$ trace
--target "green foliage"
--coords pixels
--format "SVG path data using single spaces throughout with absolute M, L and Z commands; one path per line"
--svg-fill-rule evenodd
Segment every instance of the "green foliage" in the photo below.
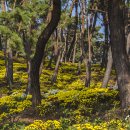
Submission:
M 47 117 L 51 116 L 52 117 L 58 117 L 62 116 L 67 117 L 72 117 L 78 114 L 83 115 L 89 116 L 92 114 L 94 114 L 100 112 L 104 112 L 104 111 L 114 107 L 117 107 L 119 104 L 118 96 L 118 92 L 116 91 L 111 91 L 107 89 L 96 88 L 94 89 L 85 89 L 81 91 L 77 90 L 64 91 L 60 91 L 56 94 L 52 95 L 50 95 L 46 98 L 42 100 L 42 102 L 41 106 L 38 107 L 40 111 L 40 115 Z
M 29 125 L 30 126 L 25 127 L 25 129 L 23 130 L 60 130 L 61 129 L 61 125 L 60 122 L 59 122 L 56 120 L 49 120 L 45 122 L 44 122 L 40 120 L 35 120 L 34 123 Z
M 1 98 L 0 99 L 0 122 L 4 122 L 5 123 L 7 121 L 13 121 L 17 115 L 18 115 L 25 110 L 25 109 L 30 107 L 31 105 L 30 96 L 25 97 L 27 96 L 25 96 L 21 93 L 13 93 L 13 94 L 9 96 L 5 96 Z
M 3 130 L 23 130 L 25 128 L 25 124 L 20 122 L 15 122 L 13 123 L 9 123 L 5 124 L 2 126 L 0 126 L 0 129 Z
M 70 126 L 70 130 L 116 130 L 114 129 L 123 130 L 127 130 L 128 128 L 128 124 L 125 123 L 120 120 L 111 120 L 111 121 L 99 123 L 98 124 L 94 123 L 90 123 L 90 122 L 83 124 L 76 124 L 71 127 Z
M 67 130 L 65 129 L 70 130 L 114 130 L 114 129 L 118 130 L 116 129 L 121 130 L 127 130 L 129 128 L 129 124 L 126 122 L 124 122 L 120 120 L 111 120 L 107 122 L 95 123 L 97 122 L 91 123 L 92 122 L 87 122 L 83 124 L 75 124 L 71 126 L 71 125 L 66 124 L 65 126 L 65 123 L 64 125 L 62 121 L 53 120 L 49 120 L 45 122 L 44 122 L 40 120 L 35 120 L 34 123 L 33 123 L 26 127 L 25 128 L 24 130 Z
M 96 130 L 97 127 L 101 129 L 103 125 L 106 129 L 112 127 L 105 126 L 106 122 L 101 121 L 92 123 L 92 120 L 96 120 L 100 114 L 103 115 L 106 111 L 108 117 L 109 115 L 111 120 L 117 118 L 111 115 L 107 110 L 118 107 L 119 103 L 118 92 L 113 90 L 103 89 L 100 88 L 103 75 L 105 70 L 100 70 L 99 65 L 96 64 L 92 66 L 92 79 L 90 87 L 88 89 L 84 87 L 85 71 L 84 65 L 81 66 L 82 70 L 81 75 L 77 75 L 77 64 L 73 64 L 69 63 L 63 64 L 63 62 L 60 66 L 58 77 L 56 83 L 52 85 L 51 82 L 51 78 L 53 74 L 53 70 L 48 69 L 46 67 L 48 64 L 47 60 L 45 64 L 40 78 L 41 84 L 42 98 L 42 105 L 38 107 L 39 112 L 41 117 L 44 117 L 45 119 L 59 119 L 60 129 L 67 130 L 65 129 L 71 130 L 87 128 L 92 128 Z M 16 124 L 12 122 L 18 115 L 24 113 L 22 112 L 30 106 L 30 100 L 26 99 L 21 99 L 21 94 L 25 89 L 27 81 L 27 72 L 26 74 L 27 68 L 26 61 L 22 58 L 18 59 L 20 60 L 15 59 L 14 68 L 14 80 L 18 85 L 14 84 L 12 92 L 21 92 L 16 97 L 20 98 L 12 98 L 12 95 L 8 97 L 2 97 L 0 101 L 2 100 L 2 104 L 7 108 L 2 109 L 1 117 L 1 121 L 3 120 L 1 128 L 13 130 L 14 129 L 24 129 L 25 125 Z M 38 128 L 40 127 L 52 130 L 55 129 L 54 121 L 52 120 L 50 122 L 48 121 L 40 123 L 34 123 L 26 127 L 26 129 Z M 0 79 L 3 83 L 5 73 L 4 60 L 0 60 L 1 67 L 2 69 L 0 75 Z M 0 92 L 4 93 L 8 93 L 8 88 L 2 88 Z M 110 83 L 113 82 L 115 73 L 113 70 L 112 75 L 112 79 Z M 1 58 L 3 59 L 3 53 L 0 53 Z M 10 119 L 11 121 L 6 122 L 5 123 L 6 119 Z M 53 69 L 54 69 L 54 64 L 52 64 Z M 117 125 L 112 128 L 117 128 Z M 26 104 L 24 108 L 23 104 Z
M 52 77 L 55 66 L 53 62 L 52 67 L 53 70 L 46 69 L 46 65 L 44 65 L 44 69 L 42 72 L 40 80 L 41 85 L 42 97 L 42 104 L 38 108 L 39 115 L 48 121 L 35 120 L 33 124 L 25 127 L 25 130 L 40 130 L 67 130 L 101 130 L 118 129 L 122 130 L 128 128 L 127 123 L 121 120 L 117 120 L 115 116 L 108 112 L 116 109 L 119 105 L 118 91 L 100 88 L 101 86 L 104 73 L 105 69 L 100 69 L 99 65 L 92 65 L 92 76 L 91 81 L 90 88 L 85 88 L 84 84 L 86 75 L 85 65 L 81 64 L 81 74 L 77 75 L 78 64 L 64 63 L 60 63 L 59 73 L 57 77 L 57 82 L 53 84 L 51 82 L 51 77 Z M 39 37 L 41 33 L 45 28 L 47 23 L 46 21 L 47 13 L 52 10 L 52 6 L 50 6 L 50 0 L 34 0 L 30 1 L 20 0 L 6 0 L 6 8 L 9 9 L 5 12 L 0 12 L 0 32 L 2 45 L 6 45 L 4 44 L 7 43 L 7 52 L 11 50 L 16 52 L 17 54 L 19 51 L 21 56 L 25 56 L 24 48 L 23 44 L 29 43 L 31 50 L 32 55 L 29 55 L 30 59 L 32 57 L 35 50 L 35 46 Z M 27 72 L 27 67 L 26 62 L 24 58 L 14 59 L 15 63 L 13 64 L 14 74 L 13 72 L 14 80 L 14 84 L 11 89 L 12 89 L 11 93 L 14 92 L 11 96 L 7 96 L 9 89 L 6 85 L 5 73 L 6 71 L 4 64 L 4 56 L 2 52 L 0 52 L 0 82 L 2 86 L 0 90 L 0 129 L 11 130 L 24 129 L 23 124 L 18 124 L 18 122 L 14 122 L 17 116 L 18 116 L 31 106 L 30 96 L 23 95 L 22 93 L 26 86 L 28 77 Z M 70 8 L 73 1 L 62 0 L 62 9 L 64 8 L 66 10 L 62 10 L 61 20 L 57 28 L 58 34 L 57 36 L 61 35 L 65 38 L 57 38 L 59 45 L 63 46 L 65 42 L 67 50 L 68 48 L 69 50 L 70 44 L 74 37 L 75 19 L 74 15 L 75 7 L 73 7 L 72 12 L 72 16 L 70 16 Z M 96 26 L 91 40 L 93 48 L 93 62 L 100 62 L 103 52 L 104 42 L 100 42 L 104 39 L 102 33 L 100 32 L 101 26 Z M 76 53 L 76 61 L 78 62 L 81 54 L 80 52 L 81 32 L 81 18 L 79 14 L 78 18 L 76 40 L 77 44 Z M 112 71 L 111 79 L 108 85 L 109 86 L 114 84 L 115 72 Z M 107 113 L 107 118 L 115 118 L 112 120 L 108 120 L 108 122 L 99 119 L 106 113 Z M 52 50 L 52 45 L 48 45 L 46 48 L 47 55 L 51 53 L 47 51 Z M 88 47 L 87 41 L 89 39 L 85 38 L 84 42 L 85 43 L 84 50 L 87 51 Z M 48 41 L 49 44 L 56 44 L 55 37 Z M 99 0 L 95 0 L 94 4 L 94 9 L 100 4 Z M 85 26 L 85 37 L 87 36 L 87 26 Z M 92 8 L 92 6 L 88 0 L 88 8 Z M 78 6 L 78 13 L 82 13 L 82 12 Z M 92 11 L 87 11 L 88 15 Z M 64 33 L 60 35 L 59 32 Z M 56 119 L 54 120 L 47 120 L 49 119 Z M 95 22 L 89 20 L 93 23 Z M 68 35 L 68 38 L 65 36 Z

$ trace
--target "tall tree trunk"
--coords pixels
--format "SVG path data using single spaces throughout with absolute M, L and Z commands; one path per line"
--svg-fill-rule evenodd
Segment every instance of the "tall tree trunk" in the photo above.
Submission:
M 123 13 L 124 9 L 124 1 L 122 0 L 110 0 L 109 3 L 108 8 L 110 24 L 110 35 L 112 51 L 112 54 L 115 67 L 117 76 L 117 80 L 120 93 L 121 105 L 122 108 L 128 108 L 130 105 L 130 66 L 128 58 L 126 51 L 125 36 L 125 32 L 124 17 Z
M 113 61 L 112 56 L 111 48 L 109 46 L 108 56 L 107 65 L 106 69 L 103 80 L 102 87 L 102 88 L 106 88 L 109 81 L 110 75 L 111 74 Z
M 85 32 L 85 15 L 84 17 L 85 11 L 85 0 L 82 0 L 81 3 L 81 23 L 82 21 L 81 26 L 81 31 L 80 38 L 81 36 L 80 43 L 80 49 L 81 53 L 78 64 L 78 72 L 76 73 L 80 74 L 81 72 L 81 65 L 85 55 L 84 46 Z
M 32 98 L 32 102 L 33 106 L 36 106 L 40 104 L 41 102 L 40 84 L 39 79 L 39 71 L 40 67 L 44 54 L 44 52 L 47 42 L 49 39 L 52 33 L 53 33 L 57 26 L 59 22 L 61 13 L 61 0 L 53 0 L 53 4 L 52 17 L 50 22 L 47 26 L 43 31 L 38 39 L 37 45 L 36 46 L 36 50 L 34 56 L 31 61 L 31 73 L 30 71 L 31 77 L 31 88 Z
M 130 61 L 130 26 L 128 26 L 127 29 L 127 35 L 126 33 L 127 37 L 126 35 L 127 39 L 126 37 L 127 43 L 127 44 L 126 48 L 129 59 L 129 63 Z
M 2 51 L 2 35 L 0 35 L 0 51 Z
M 127 8 L 127 11 L 125 13 L 126 14 L 125 16 L 127 17 L 125 18 L 125 28 L 127 29 L 125 30 L 126 32 L 125 32 L 126 33 L 126 41 L 127 41 L 127 44 L 126 44 L 126 50 L 127 50 L 127 53 L 129 58 L 129 62 L 130 62 L 130 11 L 129 11 L 129 8 Z M 128 1 L 127 1 L 128 2 Z M 127 4 L 128 4 L 128 3 Z
M 107 67 L 106 66 L 107 60 L 107 56 L 109 47 L 108 42 L 109 38 L 108 40 L 109 36 L 109 30 L 108 26 L 109 28 L 108 23 L 108 16 L 106 12 L 104 15 L 103 13 L 103 19 L 104 25 L 105 31 L 104 29 L 105 37 L 105 45 L 103 47 L 103 53 L 102 57 L 101 68 Z
M 68 59 L 67 55 L 69 54 L 67 54 L 69 50 L 68 51 L 69 47 L 69 37 L 70 33 L 69 33 L 71 29 L 71 25 L 68 25 L 67 28 L 66 42 L 66 46 L 65 55 L 65 62 L 69 61 L 68 60 Z M 69 16 L 71 19 L 73 9 L 76 1 L 78 0 L 73 0 L 71 6 L 70 7 L 70 11 Z
M 92 34 L 90 34 L 90 30 L 88 26 L 88 57 L 86 59 L 86 76 L 85 87 L 89 87 L 90 86 L 91 76 L 91 66 L 92 56 L 91 47 L 92 49 L 91 37 L 92 39 Z
M 75 63 L 76 52 L 77 42 L 77 33 L 76 35 L 76 39 L 73 51 L 73 56 L 72 63 Z
M 54 73 L 52 77 L 51 82 L 52 84 L 56 82 L 59 68 L 61 57 L 62 51 L 61 53 L 61 48 L 59 48 L 59 50 L 58 55 L 59 53 L 57 60 Z
M 31 66 L 31 46 L 29 41 L 27 37 L 26 38 L 26 34 L 24 30 L 23 32 L 23 43 L 24 49 L 26 56 L 27 66 L 28 80 L 26 92 L 26 94 L 29 93 L 29 90 L 31 86 L 31 76 L 30 78 L 31 74 L 30 76 Z
M 8 53 L 7 62 L 7 69 L 6 67 L 7 71 L 7 85 L 8 83 L 10 90 L 13 84 L 13 60 L 12 49 L 10 48 Z
M 78 22 L 78 0 L 75 0 L 75 23 L 74 28 L 74 32 L 73 36 L 74 34 L 72 41 L 70 45 L 70 47 L 67 53 L 67 61 L 70 59 L 72 52 L 73 51 L 76 39 L 76 35 Z
M 8 38 L 6 37 L 2 39 L 6 39 L 5 41 L 4 48 L 4 52 L 5 64 L 6 68 L 6 72 L 5 76 L 6 74 L 7 84 L 11 90 L 11 86 L 13 85 L 13 59 L 12 50 L 9 44 L 9 41 L 11 40 L 7 39 Z M 6 12 L 6 5 L 5 0 L 1 0 L 1 6 L 2 12 Z
M 92 55 L 93 54 L 92 47 L 92 39 L 93 33 L 95 29 L 97 18 L 97 13 L 95 13 L 95 16 L 92 12 L 89 18 L 89 15 L 87 18 L 87 22 L 88 32 L 87 33 L 88 37 L 87 35 L 88 43 L 88 56 L 86 56 L 86 76 L 85 87 L 89 87 L 90 86 L 91 76 L 91 69 Z M 92 9 L 94 5 L 94 1 L 92 0 L 91 0 L 92 7 Z
M 6 70 L 5 73 L 5 77 L 7 81 L 7 39 L 3 38 L 4 42 L 3 41 L 3 46 L 4 58 Z
M 106 70 L 104 76 L 102 84 L 102 88 L 106 88 L 109 81 L 110 76 L 112 69 L 113 62 L 111 48 L 109 44 L 110 44 L 109 41 L 109 32 L 108 17 L 108 13 L 104 13 L 106 14 L 103 14 L 103 18 L 105 30 L 104 29 L 105 35 L 105 43 L 103 52 L 103 56 L 101 66 L 102 68 L 106 66 Z

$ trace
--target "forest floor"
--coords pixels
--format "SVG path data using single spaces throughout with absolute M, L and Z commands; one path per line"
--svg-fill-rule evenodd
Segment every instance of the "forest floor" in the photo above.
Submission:
M 6 85 L 5 74 L 4 57 L 2 52 L 0 52 L 0 97 L 1 95 L 0 102 L 0 129 L 3 130 L 17 130 L 15 129 L 36 130 L 42 129 L 49 130 L 107 130 L 111 130 L 115 129 L 124 130 L 130 129 L 129 122 L 125 120 L 128 113 L 121 110 L 119 106 L 120 104 L 118 90 L 113 90 L 109 88 L 115 85 L 115 81 L 116 77 L 113 69 L 111 75 L 107 88 L 101 88 L 103 78 L 105 70 L 103 67 L 102 70 L 99 64 L 93 64 L 91 69 L 92 73 L 91 83 L 89 88 L 84 87 L 86 74 L 85 66 L 86 65 L 82 64 L 81 69 L 81 73 L 77 75 L 78 68 L 78 64 L 66 63 L 61 63 L 59 69 L 56 83 L 51 84 L 51 79 L 53 75 L 54 71 L 55 64 L 53 62 L 51 69 L 47 68 L 48 64 L 48 60 L 44 62 L 42 71 L 40 79 L 41 87 L 42 101 L 41 105 L 36 108 L 31 107 L 31 96 L 26 97 L 23 93 L 24 93 L 27 86 L 27 68 L 26 61 L 22 58 L 14 58 L 14 75 L 13 73 L 14 79 L 14 85 L 10 88 Z

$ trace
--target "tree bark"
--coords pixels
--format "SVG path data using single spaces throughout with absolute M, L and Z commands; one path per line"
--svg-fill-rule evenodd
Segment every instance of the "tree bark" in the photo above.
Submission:
M 8 53 L 7 62 L 7 69 L 6 67 L 7 71 L 6 69 L 7 73 L 7 83 L 10 89 L 11 89 L 11 88 L 13 84 L 13 60 L 12 49 L 10 48 Z
M 127 37 L 126 35 L 127 39 L 126 37 L 127 41 L 127 47 L 126 48 L 129 59 L 129 63 L 130 61 L 130 26 L 128 26 L 127 29 Z
M 115 67 L 117 76 L 117 80 L 120 93 L 121 107 L 124 108 L 128 108 L 130 105 L 130 66 L 128 58 L 126 51 L 125 36 L 125 32 L 124 17 L 123 13 L 124 9 L 124 4 L 123 0 L 109 0 L 108 10 L 109 14 L 110 26 L 110 35 L 112 51 L 112 54 Z
M 70 47 L 67 53 L 67 60 L 68 62 L 70 58 L 75 45 L 76 37 L 77 28 L 78 22 L 78 0 L 75 0 L 75 23 L 74 28 L 74 32 L 73 36 L 74 34 L 72 41 L 70 45 Z
M 71 29 L 71 26 L 73 25 L 68 25 L 67 28 L 66 42 L 66 46 L 65 55 L 64 54 L 65 58 L 65 62 L 67 62 L 69 58 L 67 57 L 69 50 L 70 52 L 69 47 L 69 37 Z M 76 2 L 77 2 L 77 0 L 73 0 L 71 6 L 70 5 L 70 10 L 69 17 L 71 18 L 73 10 L 74 7 Z M 75 37 L 74 38 L 75 40 Z M 73 42 L 73 41 L 72 40 L 72 42 Z
M 103 80 L 102 87 L 102 88 L 106 88 L 109 81 L 110 75 L 111 74 L 113 61 L 112 56 L 111 48 L 109 46 L 108 56 L 107 65 L 106 69 Z
M 86 76 L 85 87 L 89 87 L 90 86 L 91 76 L 91 69 L 92 55 L 92 50 L 91 52 L 92 44 L 91 42 L 92 34 L 90 34 L 90 30 L 88 26 L 88 57 L 86 57 Z
M 81 26 L 80 39 L 80 49 L 81 53 L 79 59 L 78 66 L 78 70 L 77 74 L 80 74 L 81 72 L 81 65 L 85 55 L 84 46 L 85 32 L 85 16 L 84 15 L 86 11 L 85 10 L 85 0 L 82 0 L 81 3 L 81 8 L 80 6 L 81 10 L 81 17 L 80 15 L 81 19 Z
M 58 56 L 56 64 L 54 73 L 52 77 L 51 82 L 52 84 L 56 82 L 59 68 L 61 57 L 62 52 L 61 54 L 61 48 L 59 48 L 58 52 Z
M 108 40 L 109 36 L 109 30 L 108 26 L 109 28 L 108 23 L 108 17 L 107 13 L 105 14 L 103 14 L 103 19 L 104 25 L 105 31 L 104 29 L 105 37 L 105 45 L 103 47 L 103 53 L 102 57 L 101 68 L 107 67 L 106 66 L 107 60 L 107 56 L 109 48 L 108 42 L 109 38 Z
M 31 66 L 31 46 L 29 41 L 26 36 L 26 32 L 24 30 L 22 35 L 23 37 L 23 43 L 24 49 L 26 56 L 27 66 L 28 80 L 26 91 L 26 94 L 30 93 L 29 92 L 29 90 L 31 86 L 31 76 L 30 78 L 31 74 L 30 76 Z
M 31 61 L 31 73 L 30 71 L 31 77 L 31 88 L 32 98 L 32 102 L 33 106 L 36 106 L 40 104 L 41 102 L 40 84 L 39 79 L 39 70 L 44 54 L 44 52 L 47 42 L 49 39 L 52 33 L 53 33 L 57 26 L 59 22 L 61 13 L 61 0 L 53 0 L 53 6 L 52 17 L 50 22 L 47 26 L 43 31 L 38 39 L 37 45 L 36 46 L 36 50 L 34 56 Z
M 76 39 L 73 51 L 73 54 L 72 63 L 75 63 L 76 52 L 77 42 L 77 33 L 76 35 Z
M 92 39 L 93 33 L 95 29 L 97 18 L 97 13 L 93 14 L 92 12 L 90 16 L 91 17 L 87 16 L 87 25 L 88 29 L 87 33 L 88 45 L 88 56 L 86 56 L 86 76 L 85 87 L 89 87 L 90 86 L 91 76 L 91 65 L 93 52 L 92 49 Z M 94 1 L 93 0 L 91 1 L 92 5 L 92 9 L 94 5 Z
M 2 39 L 6 40 L 5 41 L 4 46 L 3 44 L 4 48 L 4 54 L 5 62 L 6 70 L 5 77 L 6 75 L 7 85 L 8 85 L 10 90 L 11 90 L 11 86 L 13 85 L 13 60 L 12 49 L 9 44 L 9 42 L 10 40 L 6 38 L 8 37 L 6 37 Z M 2 12 L 6 12 L 6 2 L 5 4 L 6 1 L 5 0 L 1 0 L 1 6 Z

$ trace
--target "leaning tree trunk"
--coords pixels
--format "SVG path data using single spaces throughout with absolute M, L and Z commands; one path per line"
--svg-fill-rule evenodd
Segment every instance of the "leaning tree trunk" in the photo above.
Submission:
M 109 81 L 110 75 L 111 74 L 113 61 L 112 56 L 111 48 L 109 46 L 108 57 L 107 65 L 106 69 L 103 80 L 102 87 L 102 88 L 106 88 Z
M 124 7 L 124 3 L 123 0 L 110 0 L 109 3 L 108 8 L 110 24 L 110 35 L 112 51 L 113 60 L 114 62 L 117 75 L 117 80 L 120 93 L 121 105 L 122 108 L 126 108 L 130 106 L 130 66 L 127 54 L 126 52 L 125 37 L 124 18 L 123 11 Z
M 103 51 L 103 57 L 101 67 L 103 67 L 101 68 L 106 67 L 106 69 L 103 80 L 102 85 L 101 87 L 104 88 L 106 88 L 109 81 L 110 76 L 112 69 L 113 62 L 111 48 L 109 44 L 110 44 L 109 41 L 109 30 L 108 17 L 108 13 L 104 14 L 103 13 L 103 18 L 105 30 L 104 29 L 105 35 L 105 45 Z
M 32 102 L 33 106 L 36 106 L 40 104 L 41 102 L 40 84 L 39 79 L 39 71 L 40 67 L 44 54 L 45 47 L 52 33 L 53 33 L 57 26 L 59 22 L 61 13 L 61 0 L 53 0 L 53 7 L 52 14 L 52 18 L 50 22 L 47 26 L 43 31 L 38 39 L 37 45 L 36 46 L 36 50 L 34 56 L 31 61 L 31 88 L 32 98 Z

